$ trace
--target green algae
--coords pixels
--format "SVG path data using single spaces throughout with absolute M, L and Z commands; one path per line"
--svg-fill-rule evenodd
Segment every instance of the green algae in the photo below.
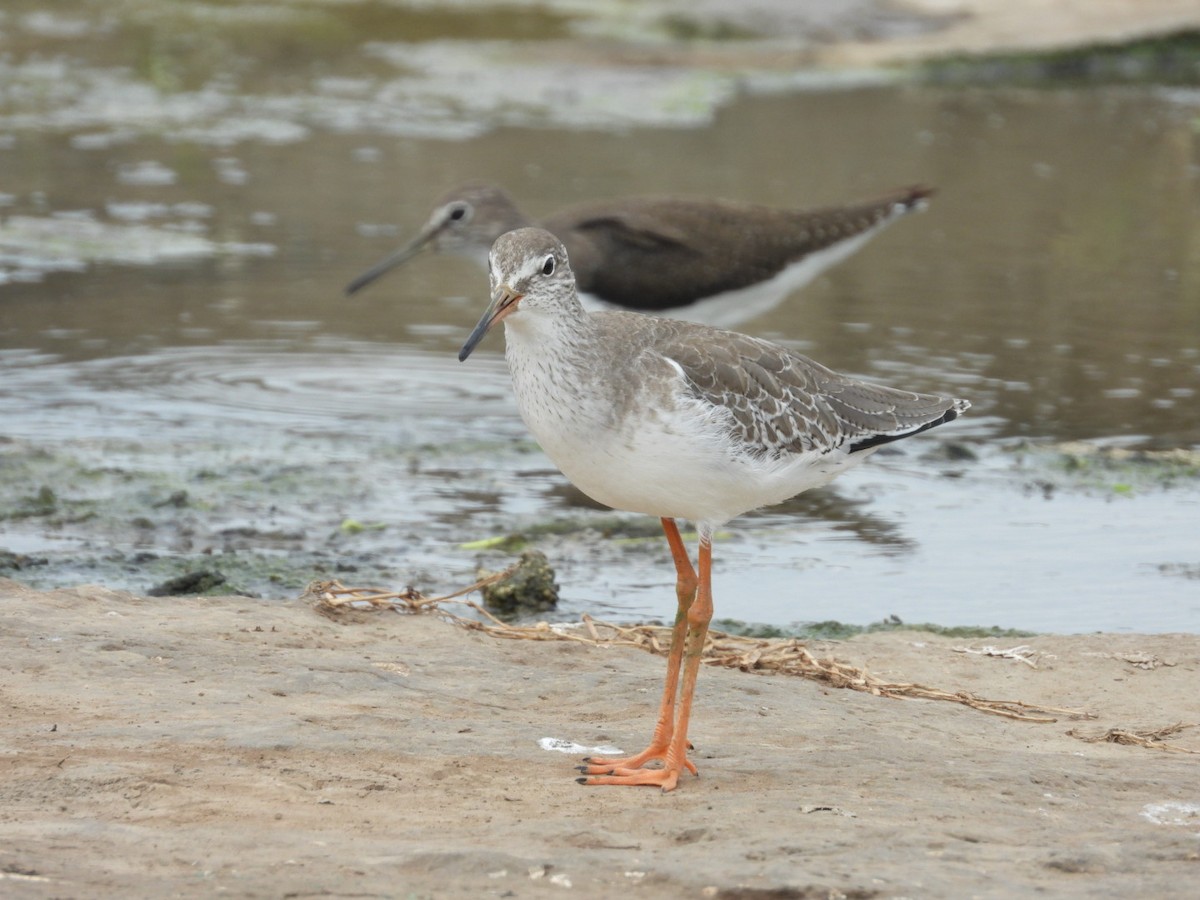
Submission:
M 959 54 L 946 56 L 924 63 L 917 67 L 920 78 L 927 83 L 965 86 L 990 85 L 1061 86 L 1131 84 L 1200 85 L 1200 30 L 1185 30 L 1172 34 L 1119 43 L 1100 43 L 1045 52 L 1029 52 L 974 55 Z

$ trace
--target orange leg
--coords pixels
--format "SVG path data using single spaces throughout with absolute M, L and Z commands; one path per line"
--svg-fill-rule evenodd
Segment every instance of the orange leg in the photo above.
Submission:
M 650 746 L 640 754 L 620 760 L 590 759 L 584 770 L 590 777 L 579 779 L 584 784 L 657 785 L 665 792 L 674 789 L 682 768 L 697 774 L 696 768 L 687 757 L 687 732 L 694 692 L 708 628 L 713 612 L 711 589 L 711 538 L 705 531 L 701 533 L 699 552 L 699 576 L 694 573 L 672 519 L 662 519 L 677 567 L 679 605 L 668 665 L 668 672 L 657 725 Z M 684 673 L 677 718 L 674 711 L 681 667 Z M 644 768 L 644 762 L 662 759 L 662 768 Z M 684 594 L 688 586 L 693 588 L 692 598 L 685 603 Z
M 698 580 L 674 519 L 662 518 L 661 523 L 668 542 L 677 572 L 676 592 L 678 605 L 669 652 L 666 677 L 656 725 L 649 747 L 637 754 L 621 758 L 607 758 L 591 757 L 584 760 L 587 765 L 580 767 L 580 771 L 590 775 L 615 773 L 621 770 L 637 770 L 648 762 L 665 758 L 670 744 L 674 728 L 676 698 L 687 629 L 687 614 L 696 594 Z M 695 767 L 688 761 L 684 763 L 694 775 Z

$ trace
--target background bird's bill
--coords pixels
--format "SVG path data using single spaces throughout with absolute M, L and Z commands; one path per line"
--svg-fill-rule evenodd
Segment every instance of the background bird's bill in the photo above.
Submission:
M 419 253 L 445 226 L 449 219 L 444 210 L 438 210 L 411 241 L 350 282 L 345 289 L 346 295 L 351 295 L 374 281 L 392 269 L 400 265 Z

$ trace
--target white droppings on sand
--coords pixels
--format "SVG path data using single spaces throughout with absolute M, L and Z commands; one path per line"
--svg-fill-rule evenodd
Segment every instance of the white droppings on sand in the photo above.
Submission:
M 606 745 L 588 747 L 569 740 L 549 737 L 544 737 L 537 742 L 543 750 L 560 752 L 575 755 L 621 756 L 623 751 L 618 748 Z

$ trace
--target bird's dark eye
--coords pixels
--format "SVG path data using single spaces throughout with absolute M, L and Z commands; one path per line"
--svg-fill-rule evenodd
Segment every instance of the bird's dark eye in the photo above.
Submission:
M 545 261 L 542 270 L 543 275 L 548 276 L 552 275 L 555 269 L 555 260 L 553 256 L 548 256 Z
M 452 208 L 449 213 L 449 219 L 456 221 L 462 220 L 467 216 L 468 208 L 464 205 L 459 205 Z

